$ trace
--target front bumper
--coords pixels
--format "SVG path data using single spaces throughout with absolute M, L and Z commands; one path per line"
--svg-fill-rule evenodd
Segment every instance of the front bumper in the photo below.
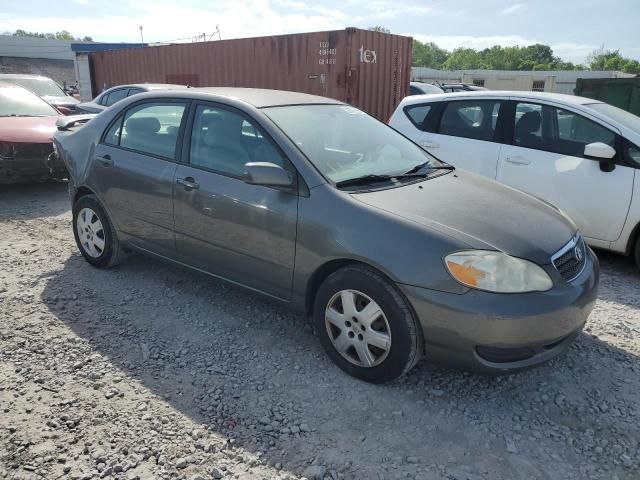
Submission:
M 521 294 L 498 294 L 473 290 L 461 295 L 425 289 L 413 286 L 399 285 L 412 305 L 421 323 L 425 340 L 425 351 L 427 358 L 455 367 L 487 374 L 506 373 L 535 366 L 547 361 L 565 351 L 581 331 L 596 302 L 599 279 L 599 263 L 594 253 L 588 248 L 588 257 L 584 270 L 576 279 L 545 292 L 537 292 Z
M 64 163 L 53 153 L 41 157 L 31 158 L 0 158 L 0 184 L 7 184 L 67 178 L 68 174 Z

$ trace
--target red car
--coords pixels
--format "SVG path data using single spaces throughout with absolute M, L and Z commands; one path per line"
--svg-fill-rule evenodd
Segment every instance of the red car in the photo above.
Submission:
M 0 184 L 14 183 L 45 180 L 52 178 L 67 178 L 67 172 L 64 164 L 53 155 L 53 147 L 52 140 L 56 127 L 56 122 L 60 117 L 59 112 L 43 100 L 26 89 L 10 83 L 0 82 Z

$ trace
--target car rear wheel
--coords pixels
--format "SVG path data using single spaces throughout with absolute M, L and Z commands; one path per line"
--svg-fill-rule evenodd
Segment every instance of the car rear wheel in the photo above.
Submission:
M 360 265 L 346 267 L 330 275 L 323 283 L 318 291 L 314 304 L 314 322 L 322 344 L 333 361 L 343 370 L 353 376 L 374 383 L 382 383 L 392 381 L 409 371 L 419 359 L 423 349 L 423 339 L 421 329 L 406 301 L 391 282 L 375 270 Z
M 115 231 L 106 213 L 94 195 L 87 195 L 80 198 L 73 206 L 73 216 L 74 236 L 78 247 L 85 260 L 95 267 L 104 268 L 115 266 L 124 259 L 124 253 L 121 248 Z

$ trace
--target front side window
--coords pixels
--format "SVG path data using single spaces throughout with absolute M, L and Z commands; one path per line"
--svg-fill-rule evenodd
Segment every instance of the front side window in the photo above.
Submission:
M 516 107 L 516 113 L 514 129 L 514 144 L 523 147 L 549 151 L 555 153 L 579 157 L 583 157 L 585 145 L 596 142 L 602 142 L 615 148 L 616 134 L 608 129 L 576 113 L 559 108 L 534 104 L 518 103 Z
M 185 111 L 185 104 L 179 103 L 162 104 L 158 103 L 145 103 L 131 108 L 125 113 L 123 124 L 119 120 L 114 122 L 105 134 L 104 141 L 109 144 L 116 145 L 150 155 L 174 159 L 180 125 Z
M 235 177 L 239 177 L 244 173 L 246 163 L 253 162 L 270 162 L 285 167 L 285 159 L 273 144 L 265 137 L 254 123 L 238 113 L 216 107 L 200 105 L 196 110 L 191 136 L 190 157 L 190 164 L 199 167 Z
M 118 146 L 120 141 L 120 136 L 123 118 L 123 115 L 120 115 L 116 121 L 115 120 L 108 130 L 104 137 L 104 143 L 115 146 Z
M 633 165 L 640 168 L 640 148 L 632 144 L 628 144 L 626 147 L 626 159 Z
M 359 110 L 345 105 L 299 105 L 266 108 L 263 110 L 326 178 L 335 183 L 370 175 L 393 175 L 403 173 L 419 165 L 438 166 L 442 164 L 415 144 L 390 127 L 380 122 Z
M 488 100 L 483 100 L 479 101 L 463 101 L 449 102 L 446 106 L 441 119 L 439 134 L 448 135 L 486 141 L 492 141 L 494 137 L 500 105 L 500 101 Z

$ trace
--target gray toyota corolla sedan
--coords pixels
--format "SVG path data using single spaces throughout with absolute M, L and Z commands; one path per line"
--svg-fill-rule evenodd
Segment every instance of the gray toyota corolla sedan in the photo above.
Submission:
M 438 161 L 399 133 L 357 109 L 332 99 L 289 92 L 251 89 L 207 88 L 140 94 L 117 103 L 84 126 L 56 132 L 55 144 L 69 171 L 74 233 L 80 252 L 91 265 L 102 268 L 116 265 L 130 250 L 147 253 L 251 289 L 309 313 L 325 350 L 338 366 L 352 375 L 371 382 L 387 382 L 407 372 L 424 353 L 430 359 L 485 373 L 508 372 L 537 365 L 565 351 L 580 332 L 595 302 L 598 283 L 598 261 L 570 220 L 558 210 L 526 194 Z

